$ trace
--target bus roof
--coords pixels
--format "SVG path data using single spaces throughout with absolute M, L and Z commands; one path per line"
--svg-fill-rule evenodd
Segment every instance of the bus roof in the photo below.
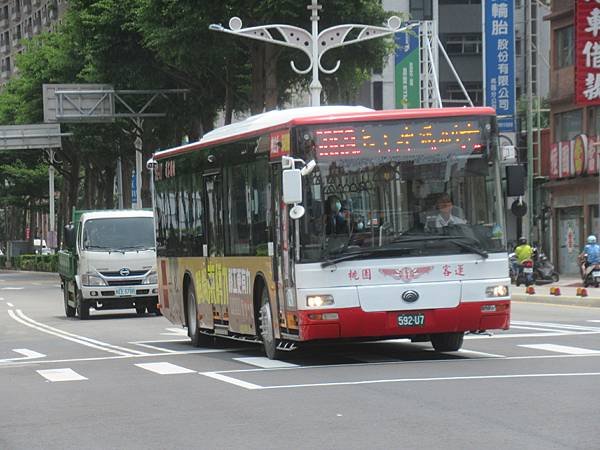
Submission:
M 195 150 L 198 150 L 220 144 L 254 136 L 279 129 L 302 125 L 324 124 L 403 119 L 447 117 L 454 117 L 478 115 L 495 115 L 495 109 L 488 107 L 462 107 L 388 110 L 376 110 L 359 106 L 320 106 L 271 111 L 253 116 L 242 121 L 218 128 L 204 135 L 200 141 L 157 152 L 154 156 L 156 160 Z

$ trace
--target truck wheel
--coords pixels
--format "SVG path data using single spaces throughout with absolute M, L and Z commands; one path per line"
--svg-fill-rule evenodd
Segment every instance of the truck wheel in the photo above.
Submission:
M 78 314 L 80 320 L 85 320 L 89 319 L 89 305 L 86 300 L 82 297 L 81 291 L 77 290 L 76 304 L 76 308 L 77 316 Z
M 73 307 L 69 305 L 68 301 L 69 293 L 68 289 L 69 285 L 69 283 L 65 281 L 63 284 L 63 289 L 64 305 L 66 317 L 70 318 L 75 317 L 76 313 L 76 309 Z
M 136 307 L 135 307 L 137 315 L 141 315 L 145 314 L 146 310 L 146 305 L 136 305 Z
M 196 347 L 203 345 L 208 345 L 211 341 L 211 337 L 200 332 L 197 317 L 197 306 L 194 285 L 191 281 L 187 290 L 187 296 L 186 303 L 187 301 L 186 315 L 188 331 L 188 336 L 190 337 L 192 345 Z
M 462 346 L 464 338 L 464 332 L 459 332 L 455 333 L 449 333 L 431 334 L 431 342 L 434 348 L 438 352 L 446 352 L 455 351 L 459 350 Z
M 282 352 L 277 349 L 278 341 L 275 337 L 274 332 L 273 317 L 267 288 L 263 286 L 261 297 L 260 320 L 260 331 L 266 356 L 270 359 L 277 359 L 281 357 Z
M 158 304 L 154 301 L 150 301 L 147 306 L 148 313 L 152 314 L 156 314 L 157 316 L 161 316 L 162 314 L 159 308 L 158 309 Z

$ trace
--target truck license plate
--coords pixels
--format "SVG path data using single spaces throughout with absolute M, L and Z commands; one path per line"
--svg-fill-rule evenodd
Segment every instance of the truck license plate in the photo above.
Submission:
M 425 322 L 425 317 L 423 313 L 408 313 L 406 314 L 400 314 L 398 317 L 398 326 L 403 327 L 424 326 Z
M 135 288 L 116 288 L 115 293 L 116 291 L 116 295 L 121 296 L 128 296 L 135 295 L 136 291 L 135 292 Z

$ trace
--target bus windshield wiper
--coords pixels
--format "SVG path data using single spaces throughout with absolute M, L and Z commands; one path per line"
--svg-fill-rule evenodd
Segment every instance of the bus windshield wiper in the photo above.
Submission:
M 360 251 L 349 253 L 345 253 L 335 258 L 331 258 L 321 263 L 321 267 L 325 268 L 326 267 L 337 264 L 339 262 L 355 259 L 358 259 L 370 256 L 382 256 L 404 254 L 415 249 L 407 248 L 371 248 Z
M 423 235 L 419 236 L 408 236 L 404 237 L 401 236 L 392 242 L 408 242 L 431 241 L 448 241 L 464 249 L 482 256 L 485 260 L 489 256 L 487 252 L 478 246 L 479 242 L 477 239 L 468 236 L 446 235 Z M 472 244 L 464 242 L 466 240 L 472 242 Z

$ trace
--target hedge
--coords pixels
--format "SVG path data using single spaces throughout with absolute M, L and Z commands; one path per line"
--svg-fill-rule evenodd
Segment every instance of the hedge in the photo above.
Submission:
M 57 272 L 58 264 L 58 254 L 42 255 L 32 254 L 30 255 L 22 255 L 15 257 L 8 258 L 5 256 L 0 256 L 0 267 L 6 267 L 21 270 L 47 272 Z M 10 261 L 6 260 L 10 259 Z

